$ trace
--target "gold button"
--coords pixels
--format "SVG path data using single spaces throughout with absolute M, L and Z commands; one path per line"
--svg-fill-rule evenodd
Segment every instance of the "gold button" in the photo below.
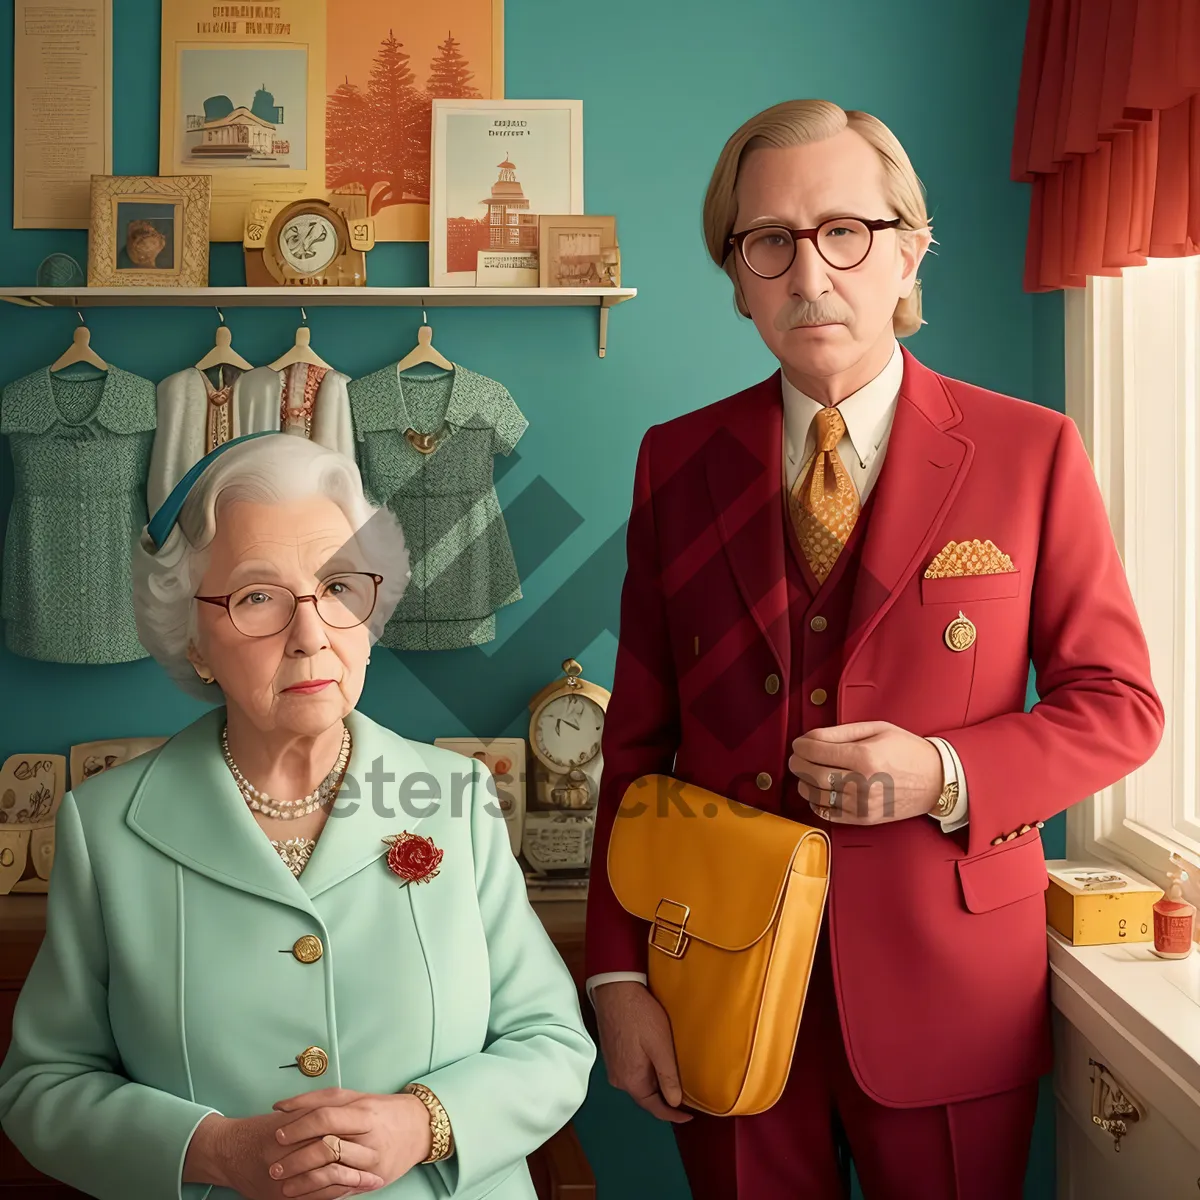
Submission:
M 997 837 L 992 840 L 991 845 L 995 846 L 999 845 L 1003 843 L 1004 839 L 1003 837 Z
M 766 772 L 760 772 L 756 778 L 756 785 L 761 790 L 767 790 L 771 787 L 772 781 L 771 776 Z
M 295 942 L 292 951 L 295 958 L 302 963 L 309 964 L 313 963 L 320 959 L 323 953 L 323 947 L 320 939 L 313 935 L 304 935 Z
M 824 631 L 827 627 L 828 621 L 822 616 L 818 615 L 813 617 L 810 622 L 811 629 L 817 632 Z
M 778 692 L 780 685 L 780 680 L 777 674 L 772 673 L 767 676 L 764 683 L 765 689 L 768 693 L 773 695 Z
M 324 1050 L 315 1046 L 310 1046 L 297 1057 L 297 1061 L 303 1074 L 310 1077 L 318 1076 L 324 1073 L 328 1065 L 328 1056 Z
M 827 692 L 823 688 L 818 688 L 813 690 L 810 697 L 811 701 L 814 705 L 823 705 L 827 698 Z
M 1024 835 L 1025 833 L 1030 832 L 1033 827 L 1029 824 L 1025 824 L 1020 827 L 1019 831 L 1018 831 L 1020 835 Z
M 1018 835 L 1018 830 L 1013 830 L 1006 835 L 1004 840 L 1009 841 L 1014 840 Z

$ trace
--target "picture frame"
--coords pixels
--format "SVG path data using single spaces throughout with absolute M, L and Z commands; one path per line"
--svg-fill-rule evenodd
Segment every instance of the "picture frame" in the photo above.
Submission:
M 568 214 L 544 214 L 539 219 L 539 286 L 543 288 L 575 288 L 579 287 L 620 286 L 620 266 L 615 215 L 579 216 Z
M 277 0 L 271 5 L 215 5 L 209 0 L 163 0 L 161 7 L 161 70 L 159 172 L 165 176 L 212 174 L 210 239 L 217 242 L 241 242 L 247 205 L 264 194 L 296 197 L 326 194 L 326 47 L 328 11 L 338 7 L 323 0 Z
M 539 236 L 539 215 L 543 212 L 584 214 L 583 147 L 583 117 L 581 100 L 497 100 L 433 99 L 432 106 L 429 249 L 429 279 L 432 287 L 477 286 L 479 254 L 484 253 L 494 262 L 501 254 L 513 254 L 515 269 L 525 269 Z
M 504 0 L 348 0 L 328 1 L 326 23 L 325 170 L 332 201 L 350 220 L 372 217 L 376 242 L 429 241 L 430 101 L 436 98 L 504 98 Z M 398 137 L 395 110 L 417 113 L 420 118 Z
M 88 287 L 204 287 L 208 284 L 211 181 L 210 175 L 165 177 L 147 176 L 93 176 L 91 186 L 91 215 L 88 254 Z

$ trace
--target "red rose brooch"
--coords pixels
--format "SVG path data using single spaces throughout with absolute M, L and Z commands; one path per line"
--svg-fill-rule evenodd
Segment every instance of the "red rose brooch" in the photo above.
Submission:
M 427 881 L 438 874 L 444 851 L 435 846 L 431 838 L 405 832 L 381 839 L 390 847 L 387 853 L 387 866 L 406 883 L 419 883 Z

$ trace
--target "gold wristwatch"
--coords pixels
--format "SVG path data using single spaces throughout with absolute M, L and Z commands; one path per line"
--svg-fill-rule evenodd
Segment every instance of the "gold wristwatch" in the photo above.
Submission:
M 931 814 L 939 819 L 944 819 L 948 817 L 958 803 L 959 795 L 959 785 L 957 780 L 953 780 L 946 783 L 932 809 Z
M 426 1108 L 429 1114 L 432 1142 L 430 1155 L 421 1162 L 424 1164 L 434 1163 L 449 1157 L 453 1150 L 453 1137 L 448 1115 L 435 1094 L 425 1085 L 418 1083 L 411 1083 L 404 1088 L 405 1092 L 416 1096 Z

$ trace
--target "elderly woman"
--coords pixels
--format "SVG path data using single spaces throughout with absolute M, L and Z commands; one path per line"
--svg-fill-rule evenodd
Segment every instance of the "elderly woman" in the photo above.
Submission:
M 0 1124 L 35 1167 L 94 1196 L 130 1200 L 303 1197 L 324 1200 L 371 1191 L 390 1197 L 534 1198 L 524 1158 L 569 1120 L 583 1100 L 596 1051 L 584 1028 L 573 983 L 528 900 L 484 764 L 394 733 L 356 711 L 370 651 L 410 577 L 402 532 L 390 512 L 367 503 L 354 461 L 302 438 L 274 433 L 238 438 L 198 463 L 146 527 L 134 556 L 140 640 L 189 694 L 224 701 L 157 749 L 87 781 L 61 801 L 45 939 L 16 1006 L 11 1048 L 0 1072 Z

